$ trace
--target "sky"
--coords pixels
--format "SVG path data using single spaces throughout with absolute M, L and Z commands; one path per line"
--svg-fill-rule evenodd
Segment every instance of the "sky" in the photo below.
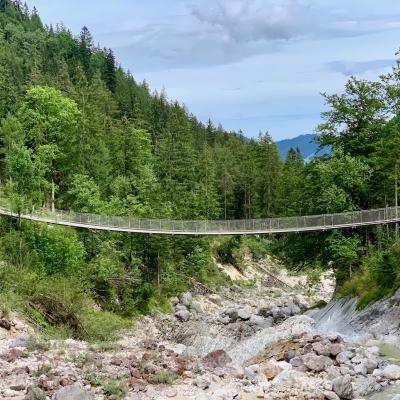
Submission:
M 242 130 L 246 136 L 256 137 L 260 131 L 268 131 L 276 141 L 312 132 L 321 121 L 320 113 L 326 109 L 321 92 L 338 93 L 343 91 L 344 84 L 351 75 L 366 79 L 375 79 L 381 74 L 389 71 L 396 58 L 395 54 L 400 46 L 400 2 L 396 0 L 251 0 L 117 0 L 108 1 L 87 0 L 27 0 L 29 7 L 36 6 L 45 24 L 63 23 L 76 35 L 84 24 L 89 28 L 96 42 L 113 49 L 120 64 L 131 71 L 137 81 L 146 80 L 153 90 L 165 90 L 170 100 L 177 100 L 204 122 L 211 118 L 215 124 L 221 123 L 228 130 Z

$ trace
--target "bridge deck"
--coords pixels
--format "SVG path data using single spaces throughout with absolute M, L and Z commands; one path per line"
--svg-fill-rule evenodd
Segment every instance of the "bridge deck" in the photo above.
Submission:
M 27 214 L 20 214 L 13 212 L 6 208 L 0 208 L 0 215 L 45 223 L 93 230 L 135 233 L 170 235 L 202 236 L 221 235 L 244 235 L 275 234 L 295 232 L 308 232 L 347 228 L 354 228 L 362 226 L 388 224 L 400 221 L 400 207 L 389 207 L 380 209 L 358 211 L 335 214 L 315 215 L 307 216 L 261 219 L 233 220 L 202 220 L 192 221 L 157 219 L 141 219 L 82 213 L 69 212 L 58 210 L 54 213 L 42 210 L 39 212 Z

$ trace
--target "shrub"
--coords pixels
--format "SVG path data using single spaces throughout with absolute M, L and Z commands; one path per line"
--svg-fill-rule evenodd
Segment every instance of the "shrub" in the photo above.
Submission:
M 116 339 L 118 332 L 122 329 L 127 327 L 129 323 L 128 321 L 117 315 L 109 312 L 96 311 L 90 310 L 82 314 L 82 319 L 84 324 L 85 332 L 85 339 L 89 341 L 111 341 Z
M 177 377 L 174 373 L 166 371 L 162 371 L 162 372 L 157 373 L 152 377 L 151 382 L 154 384 L 159 384 L 172 385 L 176 381 Z
M 103 386 L 103 392 L 107 397 L 113 396 L 114 399 L 122 399 L 126 396 L 128 391 L 127 390 L 124 384 L 115 380 L 111 380 Z

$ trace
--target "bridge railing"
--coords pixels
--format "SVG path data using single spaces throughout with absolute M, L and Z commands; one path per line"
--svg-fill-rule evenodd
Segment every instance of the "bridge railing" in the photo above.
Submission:
M 157 232 L 181 232 L 204 233 L 211 232 L 215 233 L 234 232 L 260 232 L 291 231 L 321 229 L 329 229 L 333 227 L 364 225 L 396 220 L 400 217 L 400 207 L 397 211 L 395 206 L 381 209 L 346 212 L 344 213 L 290 217 L 259 219 L 233 220 L 194 220 L 190 221 L 178 220 L 134 218 L 83 213 L 68 211 L 45 212 L 46 218 L 55 222 L 65 222 L 73 224 L 86 225 L 96 227 L 106 227 L 125 230 L 152 231 Z
M 260 219 L 232 220 L 195 220 L 189 221 L 179 220 L 133 218 L 127 217 L 102 215 L 58 210 L 54 212 L 44 210 L 23 214 L 22 218 L 66 225 L 79 226 L 96 229 L 110 228 L 115 230 L 145 232 L 203 234 L 234 233 L 266 233 L 332 229 L 336 227 L 347 227 L 398 221 L 400 217 L 400 208 L 388 207 L 386 208 L 330 214 Z M 0 213 L 18 215 L 2 207 Z

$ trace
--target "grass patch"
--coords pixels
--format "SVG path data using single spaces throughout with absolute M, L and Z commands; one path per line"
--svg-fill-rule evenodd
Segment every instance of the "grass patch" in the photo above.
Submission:
M 104 394 L 108 397 L 114 396 L 112 397 L 116 399 L 121 399 L 125 398 L 128 392 L 125 383 L 118 382 L 117 380 L 111 380 L 104 385 L 102 389 Z
M 177 378 L 177 375 L 171 372 L 164 371 L 162 372 L 157 373 L 151 378 L 151 382 L 154 384 L 161 384 L 170 385 L 174 384 Z

